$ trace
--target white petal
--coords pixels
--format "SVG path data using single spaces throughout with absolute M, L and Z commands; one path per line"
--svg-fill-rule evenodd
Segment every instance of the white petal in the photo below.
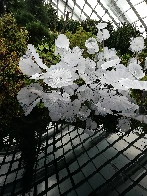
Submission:
M 45 74 L 44 75 L 44 82 L 53 88 L 60 88 L 65 86 L 72 85 L 74 80 L 78 79 L 79 78 L 78 74 L 74 73 L 72 69 L 70 71 L 69 67 L 64 67 L 66 66 L 62 67 L 59 63 L 58 65 L 51 66 L 51 67 L 47 73 Z
M 103 29 L 107 27 L 107 23 L 97 23 L 99 24 L 95 26 L 99 29 Z
M 37 99 L 29 105 L 25 105 L 24 104 L 23 109 L 25 113 L 25 117 L 26 116 L 31 113 L 31 112 L 36 105 L 36 104 L 40 102 L 40 98 Z
M 127 117 L 132 118 L 141 122 L 147 124 L 147 115 L 138 115 L 131 113 L 123 113 L 122 115 Z
M 144 44 L 144 38 L 142 37 L 135 37 L 137 38 L 133 38 L 131 39 L 130 50 L 133 52 L 141 52 L 144 48 L 145 47 Z
M 17 98 L 19 102 L 29 106 L 29 103 L 30 105 L 33 101 L 37 100 L 35 99 L 42 96 L 42 90 L 43 90 L 41 86 L 37 83 L 33 83 L 35 84 L 32 84 L 23 88 L 18 92 L 17 97 Z
M 68 50 L 69 48 L 69 43 L 70 45 L 69 39 L 65 36 L 67 35 L 61 34 L 60 34 L 55 41 L 55 46 L 59 48 L 62 48 Z
M 32 44 L 28 44 L 28 50 L 31 52 L 31 56 L 29 57 L 33 57 L 40 68 L 47 70 L 48 70 L 48 68 L 44 63 L 43 65 L 42 59 L 39 58 L 39 54 L 37 53 L 35 48 Z
M 128 99 L 124 96 L 113 96 L 111 97 L 105 97 L 100 100 L 101 102 L 102 107 L 106 108 L 107 110 L 111 110 L 119 112 L 120 111 L 124 112 L 131 111 L 129 110 L 136 112 L 134 111 L 138 109 L 138 105 L 136 105 L 128 101 Z
M 134 89 L 147 90 L 147 81 L 141 81 L 135 80 L 125 79 L 121 79 L 119 82 L 124 86 L 129 89 L 131 88 Z
M 103 35 L 101 31 L 98 31 L 97 36 L 98 43 L 99 41 L 101 43 L 103 40 Z
M 110 67 L 115 66 L 120 63 L 120 59 L 116 59 L 114 60 L 108 61 L 101 65 L 102 69 L 106 69 Z
M 109 38 L 110 36 L 109 31 L 107 29 L 103 29 L 103 39 L 105 40 Z
M 60 120 L 61 116 L 60 112 L 59 114 L 57 110 L 57 112 L 54 112 L 50 111 L 49 114 L 50 118 L 51 116 L 52 121 L 56 121 Z
M 21 58 L 19 63 L 19 67 L 23 73 L 27 75 L 27 76 L 31 76 L 36 74 L 37 73 L 42 73 L 42 72 L 38 65 L 35 63 L 34 62 L 31 58 L 26 58 L 28 59 Z
M 138 79 L 139 79 L 145 76 L 145 72 L 144 74 L 142 68 L 139 64 L 134 63 L 130 63 L 128 66 L 130 72 Z
M 34 100 L 35 102 L 35 99 L 39 96 L 33 93 L 26 87 L 25 87 L 23 88 L 18 92 L 17 97 L 18 101 L 24 104 L 28 105 L 32 103 Z
M 95 38 L 88 38 L 90 39 L 86 40 L 85 45 L 87 47 L 89 55 L 90 54 L 94 54 L 99 51 L 99 47 Z

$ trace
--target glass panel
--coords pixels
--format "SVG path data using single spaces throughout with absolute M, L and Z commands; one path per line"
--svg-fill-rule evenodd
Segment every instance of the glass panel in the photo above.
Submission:
M 134 6 L 135 5 L 139 3 L 143 1 L 141 0 L 131 0 L 131 2 Z
M 110 0 L 104 0 L 103 2 L 103 6 L 107 9 L 105 10 L 108 10 L 108 12 L 114 19 L 117 23 L 119 22 L 118 18 L 114 15 L 112 11 L 110 10 L 111 4 Z M 105 12 L 105 11 L 104 10 L 104 12 Z
M 72 14 L 71 12 L 73 12 L 69 9 L 67 8 L 69 7 L 66 7 L 65 14 L 66 16 L 67 11 L 70 12 L 69 16 L 70 18 Z
M 81 1 L 77 1 L 77 3 L 81 8 L 82 9 L 85 3 L 85 0 L 79 0 Z
M 105 13 L 104 9 L 99 5 L 97 5 L 95 10 L 97 10 L 95 11 L 99 14 L 98 15 L 102 17 Z
M 95 20 L 99 20 L 98 16 L 94 13 L 92 13 L 91 18 L 91 19 Z
M 75 6 L 74 11 L 79 17 L 81 13 L 81 10 L 76 6 Z
M 87 17 L 83 14 L 82 14 L 80 18 L 83 20 L 86 20 Z
M 112 22 L 112 20 L 109 16 L 108 14 L 105 14 L 103 18 L 103 21 L 108 22 L 108 21 Z
M 58 16 L 59 18 L 64 15 L 59 11 L 58 12 Z
M 72 8 L 74 8 L 74 2 L 71 0 L 69 0 L 68 3 L 68 5 Z
M 147 4 L 145 2 L 140 4 L 136 6 L 135 7 L 135 8 L 141 17 L 143 17 L 147 16 Z
M 147 18 L 146 16 L 143 20 L 147 26 Z
M 87 0 L 87 2 L 91 5 L 92 9 L 93 7 L 94 9 L 97 4 L 97 0 Z
M 72 17 L 73 20 L 79 20 L 74 14 Z
M 112 11 L 108 9 L 109 11 L 107 12 L 111 15 L 109 16 L 112 16 L 114 20 L 118 23 L 119 23 L 119 22 L 118 18 L 114 15 Z
M 86 4 L 84 7 L 84 11 L 89 17 L 91 15 L 92 11 L 90 7 Z
M 111 4 L 111 0 L 104 0 L 104 2 L 105 4 L 110 6 Z
M 124 14 L 129 21 L 130 22 L 132 22 L 130 23 L 134 22 L 138 20 L 138 18 L 132 9 L 128 11 L 124 13 Z
M 64 14 L 64 3 L 63 5 L 60 1 L 58 7 Z
M 129 9 L 130 7 L 130 6 L 127 2 L 126 0 L 121 1 L 123 0 L 118 0 L 116 3 L 117 5 L 122 11 L 123 12 Z

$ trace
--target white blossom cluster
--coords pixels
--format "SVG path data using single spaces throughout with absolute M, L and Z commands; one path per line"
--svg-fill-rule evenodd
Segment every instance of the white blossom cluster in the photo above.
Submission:
M 105 40 L 107 40 L 110 36 L 109 31 L 106 29 L 105 28 L 107 27 L 107 23 L 100 23 L 97 25 L 98 31 L 97 38 L 100 43 Z
M 81 120 L 86 122 L 86 133 L 91 134 L 97 127 L 97 123 L 91 120 L 91 112 L 93 111 L 95 115 L 100 115 L 104 116 L 108 114 L 118 115 L 116 114 L 123 115 L 118 121 L 118 128 L 122 131 L 128 131 L 130 126 L 130 118 L 142 119 L 135 115 L 137 110 L 138 112 L 139 107 L 129 95 L 129 89 L 136 89 L 147 90 L 147 81 L 139 81 L 145 75 L 139 62 L 135 59 L 130 60 L 129 65 L 126 67 L 122 64 L 120 59 L 117 55 L 115 49 L 109 49 L 105 46 L 102 52 L 99 52 L 99 43 L 109 38 L 109 31 L 106 29 L 107 25 L 106 23 L 101 23 L 97 25 L 98 31 L 97 39 L 93 38 L 89 38 L 85 43 L 85 45 L 89 54 L 95 54 L 96 61 L 89 58 L 84 58 L 82 55 L 83 51 L 78 46 L 73 48 L 72 51 L 69 47 L 70 42 L 64 34 L 60 34 L 55 41 L 55 55 L 61 55 L 61 61 L 55 65 L 53 65 L 49 68 L 43 63 L 33 45 L 29 44 L 26 54 L 20 59 L 19 66 L 22 72 L 27 75 L 30 79 L 41 80 L 49 87 L 49 92 L 44 92 L 40 84 L 36 83 L 36 82 L 21 89 L 18 93 L 17 98 L 23 108 L 26 116 L 27 116 L 41 99 L 44 104 L 44 106 L 48 108 L 50 118 L 51 116 L 52 121 L 65 120 L 68 122 L 74 122 L 78 118 Z M 131 39 L 130 49 L 134 52 L 140 52 L 144 47 L 144 43 L 142 37 Z M 80 86 L 76 84 L 76 80 L 81 79 L 84 81 L 84 85 Z M 71 96 L 75 96 L 74 100 Z
M 130 48 L 132 52 L 137 52 L 135 53 L 141 52 L 144 48 L 144 38 L 142 37 L 135 37 L 137 38 L 132 38 L 130 42 L 131 42 L 130 47 Z

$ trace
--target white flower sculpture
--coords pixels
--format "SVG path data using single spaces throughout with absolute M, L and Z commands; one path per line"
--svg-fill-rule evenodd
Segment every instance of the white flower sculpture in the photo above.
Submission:
M 95 26 L 98 28 L 98 30 L 103 29 L 107 27 L 107 23 L 97 23 L 99 24 Z
M 72 85 L 74 80 L 78 79 L 79 78 L 77 74 L 72 71 L 72 69 L 69 69 L 69 67 L 65 65 L 60 64 L 59 62 L 56 66 L 52 65 L 50 68 L 50 71 L 46 72 L 43 76 L 44 80 L 43 80 L 45 83 L 53 88 L 60 88 L 65 86 Z
M 89 38 L 85 43 L 85 45 L 87 48 L 89 54 L 94 54 L 99 51 L 99 47 L 97 42 L 95 38 Z
M 132 52 L 138 52 L 136 53 L 141 52 L 144 48 L 144 41 L 143 37 L 135 37 L 137 38 L 132 38 L 130 42 L 131 44 L 130 43 L 130 48 Z
M 55 65 L 53 65 L 49 68 L 43 63 L 33 46 L 29 44 L 26 54 L 20 59 L 19 66 L 22 72 L 27 75 L 30 79 L 41 80 L 49 87 L 49 91 L 45 93 L 42 88 L 37 82 L 21 89 L 18 94 L 17 98 L 23 108 L 26 116 L 27 116 L 41 99 L 44 104 L 44 106 L 48 108 L 50 117 L 51 117 L 52 121 L 65 120 L 68 122 L 74 122 L 78 118 L 81 120 L 86 122 L 86 132 L 92 134 L 97 127 L 97 123 L 93 121 L 90 116 L 93 111 L 95 115 L 100 115 L 104 116 L 108 114 L 120 115 L 123 117 L 118 120 L 118 128 L 123 131 L 129 130 L 130 123 L 130 117 L 141 121 L 142 115 L 135 114 L 139 107 L 129 96 L 129 89 L 136 89 L 147 90 L 147 81 L 139 81 L 145 75 L 139 61 L 136 59 L 131 59 L 128 68 L 121 64 L 120 65 L 120 60 L 116 53 L 115 49 L 108 49 L 107 47 L 103 47 L 103 52 L 98 52 L 99 50 L 98 41 L 101 42 L 109 37 L 109 31 L 104 28 L 108 25 L 105 22 L 97 25 L 98 33 L 97 41 L 95 38 L 89 38 L 85 43 L 89 54 L 95 54 L 96 62 L 89 58 L 85 59 L 82 55 L 83 51 L 78 47 L 76 47 L 71 50 L 69 47 L 70 42 L 64 34 L 59 35 L 55 42 L 55 54 L 59 54 L 61 57 L 61 61 Z M 130 49 L 134 52 L 140 52 L 144 47 L 144 41 L 142 37 L 132 39 Z M 80 86 L 76 84 L 76 80 L 82 78 L 85 84 Z M 74 100 L 70 97 L 75 96 Z
M 68 51 L 69 47 L 69 40 L 67 38 L 64 34 L 60 34 L 56 40 L 55 41 L 55 49 L 56 47 L 55 53 L 56 55 L 59 54 L 61 55 L 65 53 L 64 52 Z
M 97 40 L 101 43 L 103 41 L 109 38 L 110 36 L 109 31 L 106 29 L 104 28 L 108 26 L 107 25 L 106 23 L 100 23 L 97 25 L 98 31 L 97 36 Z

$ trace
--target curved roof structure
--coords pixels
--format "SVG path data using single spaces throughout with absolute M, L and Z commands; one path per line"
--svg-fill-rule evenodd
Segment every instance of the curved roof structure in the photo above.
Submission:
M 109 21 L 113 22 L 114 26 L 116 26 L 120 23 L 126 22 L 135 24 L 138 29 L 145 34 L 145 30 L 147 29 L 147 1 L 145 0 L 77 0 L 47 0 L 48 3 L 52 1 L 53 6 L 57 8 L 58 12 L 58 16 L 64 16 L 65 18 L 66 11 L 70 12 L 70 17 L 76 20 L 82 21 L 88 17 L 92 19 L 98 20 Z

